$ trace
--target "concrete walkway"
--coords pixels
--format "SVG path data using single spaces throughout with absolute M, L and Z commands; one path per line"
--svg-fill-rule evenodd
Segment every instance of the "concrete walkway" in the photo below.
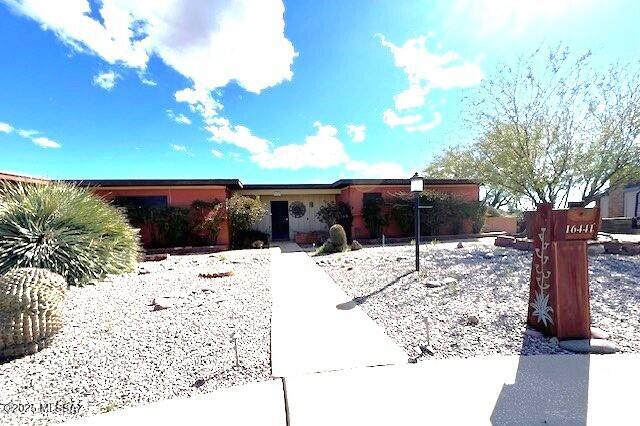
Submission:
M 329 276 L 305 253 L 280 253 L 273 249 L 271 267 L 273 305 L 271 329 L 272 374 L 276 377 L 286 377 L 300 374 L 378 365 L 406 363 L 408 358 L 404 351 L 389 338 L 382 329 L 358 307 L 349 306 L 350 309 L 339 309 L 352 299 L 341 291 Z
M 640 355 L 596 355 L 497 356 L 486 358 L 426 360 L 420 363 L 351 370 L 303 376 L 285 379 L 290 426 L 341 425 L 465 425 L 469 424 L 518 425 L 550 424 L 561 425 L 579 425 L 638 424 L 637 386 L 640 381 Z
M 426 360 L 416 364 L 393 365 L 304 375 L 227 389 L 188 399 L 175 399 L 122 410 L 69 423 L 77 425 L 150 424 L 172 426 L 186 424 L 300 426 L 403 425 L 534 425 L 544 424 L 567 425 L 614 425 L 638 424 L 637 385 L 640 381 L 640 354 L 599 356 L 579 355 L 501 356 L 465 359 Z

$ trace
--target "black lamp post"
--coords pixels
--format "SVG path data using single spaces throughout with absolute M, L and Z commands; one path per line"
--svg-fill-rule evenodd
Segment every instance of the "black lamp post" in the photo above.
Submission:
M 415 212 L 414 216 L 415 238 L 415 270 L 419 272 L 419 255 L 420 233 L 420 208 L 419 204 L 420 198 L 420 194 L 423 192 L 424 186 L 423 178 L 416 173 L 410 178 L 410 188 L 415 197 Z

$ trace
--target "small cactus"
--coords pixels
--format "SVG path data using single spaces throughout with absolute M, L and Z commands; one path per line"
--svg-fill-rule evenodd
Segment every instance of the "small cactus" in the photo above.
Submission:
M 335 224 L 329 228 L 329 237 L 325 243 L 319 248 L 318 252 L 326 254 L 331 253 L 343 252 L 348 250 L 349 248 L 347 241 L 346 233 L 343 227 L 339 224 Z
M 66 280 L 60 275 L 45 269 L 37 268 L 19 268 L 10 271 L 0 277 L 0 358 L 14 358 L 32 354 L 48 346 L 52 337 L 62 328 L 62 304 L 67 287 Z
M 345 251 L 347 247 L 347 240 L 346 233 L 343 227 L 339 224 L 335 224 L 329 228 L 329 238 L 334 246 L 341 249 L 340 251 Z

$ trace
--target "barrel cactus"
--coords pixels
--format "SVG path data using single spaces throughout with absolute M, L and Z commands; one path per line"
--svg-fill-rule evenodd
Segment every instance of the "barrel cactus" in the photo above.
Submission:
M 319 250 L 320 253 L 334 253 L 347 251 L 349 248 L 347 241 L 346 233 L 343 227 L 339 224 L 335 224 L 329 228 L 329 237 L 327 240 Z
M 62 327 L 62 304 L 68 284 L 61 275 L 39 268 L 17 268 L 0 277 L 0 357 L 9 359 L 32 354 L 48 346 L 51 339 Z

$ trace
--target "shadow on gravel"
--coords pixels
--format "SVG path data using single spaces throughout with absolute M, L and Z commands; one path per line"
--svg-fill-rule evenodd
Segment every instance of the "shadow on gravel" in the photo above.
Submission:
M 587 420 L 590 355 L 542 355 L 520 356 L 514 384 L 504 384 L 491 416 L 491 425 L 556 424 L 587 425 Z
M 337 310 L 350 310 L 357 306 L 362 304 L 366 302 L 370 297 L 375 296 L 383 292 L 392 286 L 398 283 L 401 279 L 410 275 L 416 271 L 411 270 L 397 277 L 392 281 L 387 284 L 381 288 L 375 291 L 365 295 L 355 297 L 350 301 L 336 305 Z

